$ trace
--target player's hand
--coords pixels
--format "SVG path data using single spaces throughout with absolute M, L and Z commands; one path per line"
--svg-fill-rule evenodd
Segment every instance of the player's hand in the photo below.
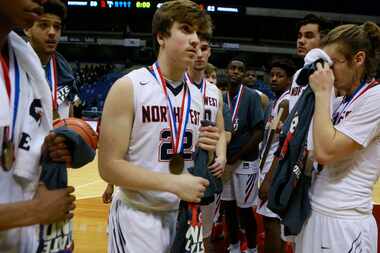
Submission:
M 190 174 L 184 174 L 176 176 L 173 187 L 174 187 L 174 193 L 181 199 L 188 202 L 199 203 L 204 195 L 204 193 L 206 189 L 209 184 L 209 181 L 203 178 L 194 176 Z
M 57 133 L 50 132 L 45 138 L 42 148 L 42 152 L 49 155 L 49 157 L 52 161 L 57 162 L 64 162 L 68 165 L 70 165 L 72 160 L 71 153 L 69 149 L 69 147 L 66 143 L 66 138 L 60 135 L 55 134 Z
M 55 190 L 48 190 L 44 184 L 40 183 L 37 190 L 35 197 L 33 201 L 35 209 L 34 209 L 37 216 L 40 224 L 50 224 L 70 219 L 74 216 L 72 212 L 75 208 L 75 196 L 71 194 L 74 192 L 74 188 L 70 186 L 66 188 Z
M 323 67 L 321 63 L 317 63 L 317 69 L 309 78 L 309 84 L 315 94 L 323 93 L 327 93 L 330 94 L 333 89 L 333 87 L 335 79 L 333 72 L 330 67 L 327 63 L 323 63 Z
M 226 159 L 224 158 L 216 157 L 213 164 L 212 164 L 208 167 L 213 176 L 218 177 L 216 178 L 221 178 L 224 172 L 225 167 L 226 163 Z
M 111 203 L 112 199 L 112 197 L 114 190 L 114 186 L 112 184 L 108 184 L 102 196 L 103 202 L 104 203 L 106 204 Z
M 216 148 L 216 145 L 219 140 L 220 136 L 219 130 L 217 127 L 213 126 L 207 126 L 205 127 L 200 127 L 200 131 L 198 143 L 198 146 L 203 149 L 208 151 L 215 152 Z

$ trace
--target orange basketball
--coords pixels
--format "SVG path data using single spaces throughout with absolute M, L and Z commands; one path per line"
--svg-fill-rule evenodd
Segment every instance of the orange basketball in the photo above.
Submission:
M 53 127 L 56 128 L 64 126 L 74 131 L 81 136 L 86 143 L 95 150 L 97 146 L 98 136 L 97 134 L 87 122 L 81 119 L 77 118 L 71 118 L 73 117 L 69 118 L 63 119 L 58 119 L 53 122 Z

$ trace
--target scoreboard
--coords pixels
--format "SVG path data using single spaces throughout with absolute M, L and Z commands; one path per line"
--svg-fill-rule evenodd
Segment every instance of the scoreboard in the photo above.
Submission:
M 161 6 L 164 1 L 150 0 L 68 0 L 67 4 L 69 8 L 103 9 L 113 9 L 136 10 L 149 10 L 154 11 Z M 243 2 L 238 0 L 232 1 L 203 0 L 194 1 L 198 3 L 210 13 L 226 13 L 245 14 L 245 8 L 241 2 Z

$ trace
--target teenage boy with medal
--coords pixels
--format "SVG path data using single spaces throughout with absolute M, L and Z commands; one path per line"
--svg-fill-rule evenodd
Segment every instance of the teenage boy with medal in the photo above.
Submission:
M 224 119 L 223 100 L 221 92 L 216 85 L 206 80 L 205 71 L 208 64 L 208 60 L 211 55 L 211 49 L 209 45 L 210 38 L 206 35 L 200 34 L 200 54 L 198 54 L 195 60 L 188 70 L 186 76 L 195 86 L 199 88 L 204 99 L 205 108 L 204 119 L 216 124 L 220 132 L 228 131 L 231 129 L 225 129 Z M 217 196 L 214 202 L 206 206 L 201 206 L 203 221 L 203 236 L 205 251 L 209 252 L 213 251 L 213 246 L 210 239 L 214 218 L 217 206 Z M 210 172 L 216 177 L 221 177 L 223 173 L 226 162 L 226 138 L 225 134 L 222 134 L 216 148 L 215 159 L 209 168 Z
M 312 210 L 311 215 L 304 225 L 296 240 L 296 253 L 304 252 L 317 253 L 326 248 L 330 253 L 347 252 L 377 252 L 377 225 L 372 213 L 372 190 L 380 174 L 380 144 L 379 140 L 380 132 L 380 85 L 374 79 L 377 67 L 380 61 L 380 29 L 375 23 L 366 22 L 361 25 L 344 25 L 337 27 L 328 33 L 322 40 L 322 48 L 333 61 L 332 68 L 327 64 L 317 63 L 317 69 L 309 78 L 309 83 L 315 94 L 315 101 L 314 120 L 312 126 L 312 132 L 314 147 L 314 158 L 320 164 L 324 165 L 323 170 L 315 174 L 309 193 Z M 344 93 L 345 97 L 335 113 L 333 121 L 330 116 L 331 98 L 333 87 Z
M 229 93 L 224 94 L 224 98 L 228 103 L 232 116 L 233 134 L 230 142 L 227 147 L 227 161 L 226 172 L 232 175 L 224 184 L 221 199 L 224 208 L 227 228 L 229 232 L 230 252 L 240 252 L 240 243 L 238 237 L 239 224 L 238 217 L 240 218 L 240 225 L 245 231 L 247 239 L 248 248 L 248 252 L 256 252 L 256 223 L 252 208 L 256 203 L 256 198 L 258 190 L 256 177 L 258 173 L 258 146 L 262 139 L 264 128 L 262 107 L 260 97 L 256 92 L 243 85 L 242 81 L 245 71 L 245 64 L 240 60 L 232 60 L 228 66 L 227 71 L 230 87 Z M 239 207 L 239 212 L 236 211 Z
M 50 191 L 39 181 L 40 168 L 39 164 L 42 152 L 47 152 L 51 159 L 57 162 L 70 162 L 70 156 L 63 138 L 49 132 L 52 127 L 52 109 L 49 88 L 44 76 L 44 72 L 39 64 L 39 59 L 30 46 L 20 37 L 10 30 L 17 28 L 26 28 L 39 18 L 43 10 L 42 5 L 44 0 L 15 0 L 13 1 L 0 1 L 0 50 L 1 54 L 0 83 L 0 174 L 0 251 L 6 253 L 14 252 L 27 253 L 37 251 L 38 236 L 36 224 L 46 224 L 58 222 L 71 218 L 74 207 L 73 202 L 75 198 L 70 194 L 75 190 L 71 187 Z
M 56 51 L 61 35 L 63 23 L 67 12 L 66 6 L 59 0 L 49 0 L 43 5 L 44 9 L 44 12 L 39 20 L 35 21 L 32 26 L 24 30 L 29 40 L 31 45 L 39 57 L 43 66 L 52 93 L 53 115 L 53 119 L 63 118 L 67 118 L 73 114 L 73 105 L 79 101 L 78 93 L 73 72 L 69 64 L 63 56 Z
M 151 66 L 135 70 L 118 80 L 112 87 L 107 97 L 102 117 L 102 129 L 100 134 L 99 157 L 99 170 L 103 180 L 120 187 L 113 198 L 109 220 L 109 252 L 169 252 L 174 237 L 179 199 L 199 203 L 208 184 L 208 180 L 188 174 L 185 170 L 193 165 L 192 153 L 196 145 L 214 153 L 220 133 L 216 127 L 200 127 L 200 122 L 203 117 L 204 108 L 202 95 L 197 87 L 185 81 L 184 75 L 187 68 L 194 60 L 199 49 L 198 33 L 211 33 L 211 20 L 208 14 L 193 2 L 186 0 L 166 1 L 154 14 L 152 25 L 153 35 L 158 55 L 157 61 Z M 182 169 L 182 158 L 184 165 L 184 172 L 178 175 Z M 169 167 L 172 163 L 172 173 Z

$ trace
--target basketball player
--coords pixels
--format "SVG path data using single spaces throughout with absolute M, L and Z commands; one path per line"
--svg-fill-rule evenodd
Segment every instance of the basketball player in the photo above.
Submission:
M 43 70 L 39 64 L 39 60 L 33 49 L 11 30 L 17 28 L 25 28 L 38 19 L 42 12 L 43 0 L 15 0 L 13 1 L 0 1 L 0 47 L 1 51 L 0 86 L 0 181 L 1 188 L 0 195 L 0 251 L 6 253 L 16 252 L 23 253 L 36 252 L 38 241 L 38 233 L 36 224 L 49 224 L 65 220 L 72 217 L 74 197 L 70 194 L 75 190 L 71 187 L 58 190 L 50 191 L 42 184 L 38 184 L 40 171 L 41 146 L 44 142 L 44 152 L 48 152 L 53 161 L 70 162 L 69 152 L 65 146 L 63 138 L 48 133 L 52 126 L 51 94 L 45 79 Z
M 270 73 L 271 75 L 271 87 L 277 97 L 270 106 L 270 115 L 266 122 L 265 133 L 266 139 L 264 140 L 263 151 L 269 145 L 268 154 L 265 158 L 261 157 L 265 162 L 260 175 L 261 186 L 259 192 L 259 198 L 257 208 L 257 213 L 263 215 L 264 228 L 265 232 L 264 253 L 270 253 L 275 252 L 282 253 L 284 249 L 284 244 L 281 239 L 280 222 L 278 215 L 277 215 L 267 208 L 266 202 L 268 193 L 272 180 L 274 174 L 277 167 L 272 165 L 274 163 L 274 156 L 279 144 L 279 131 L 282 124 L 288 115 L 288 109 L 289 89 L 292 82 L 292 77 L 295 71 L 295 65 L 290 59 L 284 58 L 279 58 L 272 61 Z M 283 110 L 281 115 L 280 122 L 275 130 L 274 135 L 272 140 L 268 139 L 270 138 L 271 125 L 275 123 L 273 122 L 278 116 L 280 108 Z
M 121 188 L 112 199 L 109 227 L 109 252 L 169 252 L 174 237 L 179 199 L 199 203 L 208 184 L 207 180 L 192 175 L 183 170 L 193 165 L 192 152 L 196 145 L 213 153 L 219 138 L 219 130 L 215 127 L 199 127 L 204 114 L 203 97 L 199 89 L 184 78 L 185 71 L 195 59 L 200 42 L 197 34 L 211 34 L 211 17 L 194 2 L 186 0 L 167 1 L 154 14 L 152 24 L 153 36 L 158 54 L 157 61 L 151 66 L 132 71 L 113 85 L 107 97 L 102 117 L 102 128 L 100 137 L 99 156 L 100 174 L 104 180 Z
M 213 64 L 209 63 L 208 63 L 206 67 L 204 72 L 206 80 L 211 83 L 216 85 L 217 83 L 217 70 L 215 66 Z
M 361 25 L 342 25 L 329 32 L 322 42 L 322 49 L 329 55 L 333 62 L 332 66 L 317 64 L 317 71 L 309 77 L 309 83 L 315 94 L 315 106 L 313 126 L 314 156 L 316 160 L 325 167 L 316 175 L 310 190 L 310 195 L 312 210 L 311 215 L 304 225 L 296 240 L 296 252 L 329 252 L 333 253 L 344 252 L 377 252 L 377 228 L 375 220 L 372 214 L 372 189 L 380 174 L 379 145 L 380 127 L 380 86 L 373 78 L 379 63 L 380 41 L 380 28 L 372 22 L 366 22 Z M 334 113 L 331 121 L 330 112 L 332 87 L 343 91 L 346 95 L 341 104 Z
M 265 111 L 270 101 L 274 99 L 274 94 L 273 92 L 267 84 L 262 81 L 257 79 L 256 72 L 253 68 L 247 68 L 243 79 L 243 83 L 250 88 L 254 89 L 259 95 L 263 106 L 263 110 Z
M 25 32 L 30 42 L 40 59 L 46 74 L 46 76 L 52 92 L 53 106 L 54 118 L 67 118 L 73 115 L 73 104 L 81 102 L 79 100 L 78 93 L 73 72 L 69 64 L 63 56 L 56 51 L 61 35 L 63 23 L 67 12 L 66 6 L 59 0 L 49 0 L 43 4 L 44 11 L 39 20 L 35 21 L 30 28 L 25 29 Z
M 232 60 L 228 66 L 227 71 L 230 87 L 228 94 L 225 94 L 224 98 L 228 103 L 232 116 L 232 122 L 233 128 L 231 141 L 227 148 L 227 161 L 228 165 L 225 169 L 232 171 L 232 177 L 224 184 L 223 188 L 222 199 L 225 212 L 227 229 L 228 229 L 230 241 L 230 253 L 240 252 L 240 243 L 238 239 L 238 218 L 237 206 L 239 209 L 239 215 L 241 219 L 241 224 L 246 233 L 248 248 L 248 252 L 256 252 L 256 222 L 252 208 L 255 204 L 255 200 L 258 192 L 256 181 L 256 177 L 258 172 L 258 146 L 262 138 L 264 126 L 263 121 L 263 114 L 259 95 L 251 89 L 247 88 L 242 82 L 245 71 L 245 64 L 239 60 Z
M 187 75 L 191 82 L 200 89 L 204 99 L 205 109 L 205 113 L 204 115 L 205 119 L 215 123 L 220 132 L 225 132 L 223 112 L 223 101 L 222 94 L 215 84 L 208 82 L 205 77 L 205 71 L 208 64 L 208 60 L 211 55 L 211 49 L 209 45 L 209 38 L 201 34 L 199 35 L 200 41 L 200 51 L 195 60 L 188 70 Z M 203 218 L 203 237 L 205 244 L 205 251 L 210 253 L 212 246 L 210 239 L 214 217 L 217 205 L 216 206 L 216 199 L 214 202 L 206 206 L 201 206 Z M 219 178 L 222 176 L 226 162 L 226 139 L 224 134 L 222 134 L 216 147 L 216 155 L 215 162 L 210 166 L 210 170 L 214 176 Z
M 320 42 L 324 35 L 326 35 L 328 31 L 328 23 L 322 17 L 318 17 L 313 14 L 308 14 L 300 21 L 297 39 L 297 45 L 296 54 L 300 57 L 304 58 L 305 56 L 311 49 L 320 47 Z M 299 71 L 295 74 L 290 91 L 289 104 L 289 112 L 292 109 L 300 97 L 305 86 L 299 86 L 296 81 Z

